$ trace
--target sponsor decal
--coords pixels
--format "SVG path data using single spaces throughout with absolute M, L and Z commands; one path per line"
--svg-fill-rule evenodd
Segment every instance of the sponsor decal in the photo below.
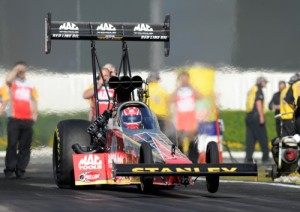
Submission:
M 102 100 L 108 100 L 108 96 L 106 90 L 104 89 L 100 89 L 98 92 L 98 98 Z M 112 98 L 114 94 L 114 90 L 110 89 L 109 88 L 108 93 L 110 98 Z M 105 103 L 109 104 L 106 102 L 102 102 L 100 103 Z
M 148 40 L 167 40 L 168 38 L 168 36 L 157 36 L 147 35 L 143 35 L 142 34 L 141 39 Z
M 99 156 L 91 154 L 89 155 L 87 155 L 79 161 L 78 165 L 78 169 L 81 170 L 89 170 L 102 169 L 102 161 Z
M 103 36 L 98 36 L 98 39 L 101 40 L 122 40 L 123 37 L 119 36 L 111 35 L 107 35 Z
M 140 172 L 159 173 L 177 173 L 188 172 L 197 173 L 201 172 L 200 168 L 197 167 L 193 168 L 188 167 L 184 168 L 176 167 L 172 168 L 166 167 L 162 168 L 158 167 L 144 167 L 146 168 L 139 167 L 135 167 L 137 168 L 132 168 L 132 170 L 130 171 L 137 173 L 135 172 Z M 237 167 L 228 168 L 224 167 L 209 167 L 205 170 L 202 171 L 207 172 L 231 172 L 229 173 L 235 172 L 237 171 Z
M 98 25 L 96 29 L 99 32 L 97 33 L 104 34 L 114 34 L 116 33 L 116 29 L 112 24 L 108 23 L 103 23 L 99 25 Z
M 58 128 L 56 126 L 55 132 L 57 141 L 56 145 L 57 153 L 56 157 L 57 156 L 56 160 L 59 161 L 60 161 L 61 157 L 60 156 L 60 145 L 61 141 L 60 143 L 60 137 Z
M 125 179 L 124 175 L 123 177 L 116 177 L 115 182 L 120 183 L 124 180 L 125 180 Z
M 77 25 L 71 22 L 66 22 L 64 23 L 63 24 L 59 26 L 59 32 L 60 33 L 51 35 L 55 38 L 79 38 L 78 32 L 79 34 L 79 28 L 76 26 Z
M 78 180 L 82 182 L 94 182 L 98 180 L 100 180 L 100 173 L 94 172 L 83 172 L 85 173 L 81 173 L 79 176 Z
M 137 25 L 136 25 L 133 30 L 134 32 L 134 34 L 145 35 L 152 35 L 153 33 L 153 28 L 152 28 L 147 24 L 142 23 Z
M 62 24 L 62 26 L 61 24 L 59 28 L 60 32 L 69 31 L 73 31 L 75 34 L 77 30 L 78 32 L 79 28 L 73 23 L 69 22 L 66 22 Z
M 112 168 L 112 162 L 116 163 L 117 164 L 121 164 L 125 163 L 126 159 L 125 156 L 126 158 L 126 154 L 112 153 L 110 154 L 108 154 L 108 164 L 109 168 Z
M 15 99 L 18 100 L 22 100 L 26 101 L 30 100 L 31 96 L 30 98 L 30 90 L 29 88 L 19 87 L 18 87 L 15 92 Z

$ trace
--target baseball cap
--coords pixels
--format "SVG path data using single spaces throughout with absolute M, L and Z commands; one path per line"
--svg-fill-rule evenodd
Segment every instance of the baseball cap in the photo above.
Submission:
M 267 84 L 268 80 L 263 76 L 261 76 L 257 78 L 256 82 L 258 83 L 262 81 L 265 81 Z
M 295 83 L 296 82 L 300 79 L 299 76 L 299 74 L 297 73 L 291 77 L 288 83 L 291 84 Z

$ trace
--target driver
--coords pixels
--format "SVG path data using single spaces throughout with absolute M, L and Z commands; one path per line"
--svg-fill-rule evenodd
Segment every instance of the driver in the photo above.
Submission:
M 122 111 L 121 119 L 124 126 L 128 129 L 132 130 L 141 129 L 142 125 L 142 115 L 140 109 L 136 107 L 128 107 Z

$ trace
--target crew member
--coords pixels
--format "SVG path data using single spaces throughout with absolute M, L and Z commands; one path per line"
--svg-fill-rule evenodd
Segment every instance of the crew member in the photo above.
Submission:
M 8 121 L 7 130 L 8 144 L 6 152 L 5 163 L 5 167 L 4 173 L 7 178 L 12 178 L 15 172 L 17 178 L 23 178 L 28 164 L 30 159 L 30 150 L 32 141 L 33 129 L 33 124 L 37 119 L 38 113 L 37 108 L 37 104 L 38 96 L 37 91 L 34 85 L 26 80 L 26 73 L 29 67 L 23 62 L 17 62 L 14 67 L 12 71 L 8 74 L 6 78 L 6 82 L 10 90 L 10 101 L 8 111 Z
M 293 75 L 290 79 L 288 83 L 288 86 L 281 91 L 280 98 L 280 113 L 281 115 L 280 119 L 281 123 L 281 132 L 279 137 L 274 139 L 272 139 L 272 148 L 271 150 L 275 163 L 278 164 L 278 160 L 279 144 L 280 138 L 286 136 L 293 136 L 295 133 L 294 109 L 285 101 L 287 93 L 295 82 L 299 79 L 298 75 Z M 293 101 L 295 97 L 292 97 L 292 105 L 294 105 Z
M 114 92 L 114 90 L 108 88 L 108 84 L 107 84 L 111 76 L 109 70 L 106 68 L 102 68 L 101 73 L 102 71 L 102 77 L 101 74 L 100 73 L 99 79 L 97 84 L 98 94 L 99 104 L 98 102 L 99 114 L 102 114 L 105 110 L 112 109 L 112 103 L 108 100 L 112 98 L 113 98 Z M 97 119 L 96 118 L 96 111 L 94 94 L 94 90 L 93 83 L 89 88 L 85 90 L 83 94 L 83 98 L 86 99 L 92 100 L 92 102 L 91 106 L 93 110 L 93 120 Z M 107 91 L 104 85 L 104 81 L 107 86 Z
M 171 102 L 175 102 L 176 114 L 176 128 L 179 139 L 179 147 L 184 153 L 188 155 L 191 147 L 190 143 L 192 142 L 197 133 L 198 123 L 196 117 L 196 100 L 203 96 L 199 93 L 191 86 L 190 81 L 189 75 L 186 71 L 179 73 L 178 80 L 178 85 L 175 91 L 171 97 Z
M 283 89 L 286 88 L 286 83 L 284 81 L 280 81 L 278 84 L 278 92 L 275 93 L 272 98 L 269 104 L 269 110 L 274 110 L 275 114 L 275 116 L 279 114 L 280 112 L 280 95 Z M 276 127 L 277 137 L 280 137 L 281 133 L 281 122 L 279 118 L 276 118 L 275 121 Z
M 266 86 L 267 80 L 263 77 L 258 77 L 256 83 L 253 87 L 252 87 L 248 93 L 247 98 L 246 110 L 247 110 L 246 118 L 245 123 L 246 121 L 246 155 L 245 162 L 253 162 L 253 154 L 256 141 L 257 140 L 259 141 L 261 149 L 263 153 L 262 159 L 262 163 L 265 164 L 269 162 L 269 155 L 268 140 L 265 123 L 264 110 L 264 95 L 262 89 Z
M 298 98 L 300 94 L 300 78 L 299 74 L 295 74 L 291 79 L 293 78 L 292 84 L 291 85 L 285 97 L 285 100 L 294 111 L 294 115 L 295 125 L 294 123 L 295 129 L 295 134 L 300 134 L 300 105 L 299 98 Z
M 294 117 L 294 109 L 286 102 L 285 98 L 290 87 L 294 84 L 298 77 L 295 75 L 291 77 L 288 83 L 288 86 L 281 91 L 280 98 L 280 104 L 281 124 L 281 132 L 279 137 L 281 137 L 293 135 L 295 134 Z
M 113 65 L 109 63 L 107 65 L 106 63 L 103 67 L 103 68 L 107 68 L 109 70 L 110 74 L 110 76 L 117 76 L 118 72 L 117 74 L 117 70 L 114 65 Z

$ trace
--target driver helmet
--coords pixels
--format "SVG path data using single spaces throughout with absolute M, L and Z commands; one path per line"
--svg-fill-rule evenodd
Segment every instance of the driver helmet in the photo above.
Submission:
M 142 115 L 140 109 L 136 107 L 128 107 L 122 111 L 122 122 L 124 126 L 128 129 L 140 129 L 141 124 L 142 120 Z

